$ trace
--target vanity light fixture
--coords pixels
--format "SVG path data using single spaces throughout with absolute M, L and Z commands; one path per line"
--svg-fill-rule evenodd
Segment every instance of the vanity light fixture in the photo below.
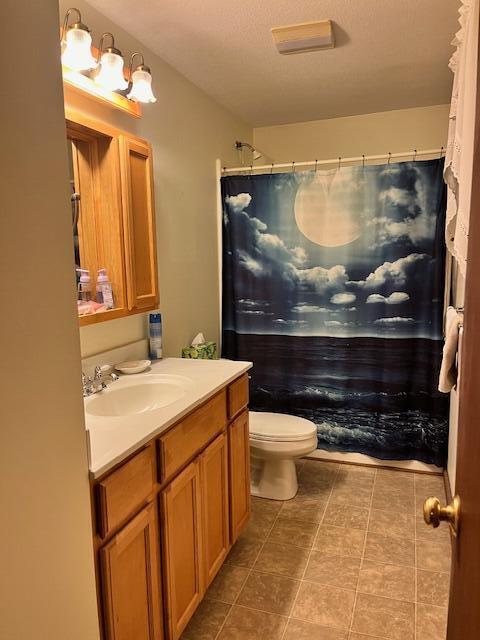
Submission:
M 78 71 L 83 71 L 93 69 L 97 67 L 97 62 L 91 53 L 92 38 L 88 27 L 82 23 L 81 13 L 77 8 L 73 7 L 68 9 L 65 15 L 62 31 L 61 41 L 64 46 L 61 58 L 63 64 L 73 70 Z M 76 12 L 77 16 L 77 22 L 70 26 L 67 25 L 72 12 Z
M 125 68 L 121 51 L 115 47 L 114 35 L 108 31 L 102 34 L 98 49 L 92 43 L 92 36 L 88 27 L 83 23 L 80 11 L 74 6 L 66 11 L 61 31 L 61 56 L 64 85 L 67 89 L 88 94 L 96 99 L 128 113 L 134 117 L 141 117 L 142 111 L 141 103 L 155 103 L 156 99 L 152 91 L 152 76 L 150 68 L 144 64 L 144 55 L 136 51 L 131 57 L 129 69 Z M 140 57 L 135 65 L 136 56 Z M 71 19 L 72 13 L 76 19 Z
M 124 90 L 128 87 L 128 83 L 125 79 L 123 73 L 124 61 L 120 50 L 114 47 L 114 35 L 106 31 L 102 36 L 100 41 L 99 54 L 100 69 L 95 78 L 95 82 L 105 88 L 111 91 Z M 104 49 L 104 41 L 107 36 L 111 38 L 111 46 Z
M 153 93 L 151 83 L 152 85 L 152 77 L 150 68 L 144 64 L 144 58 L 142 54 L 138 52 L 132 54 L 130 62 L 130 89 L 126 97 L 136 102 L 151 103 L 156 102 L 156 98 Z M 133 69 L 133 64 L 135 56 L 140 56 L 141 60 L 141 63 Z

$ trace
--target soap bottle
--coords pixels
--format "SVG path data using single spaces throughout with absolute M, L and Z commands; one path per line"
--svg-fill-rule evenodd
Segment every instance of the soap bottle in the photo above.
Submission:
M 161 314 L 157 312 L 158 313 L 150 313 L 149 318 L 149 358 L 152 360 L 157 360 L 162 358 L 162 333 Z
M 104 305 L 106 309 L 113 309 L 114 305 L 112 287 L 111 283 L 108 277 L 106 269 L 104 268 L 98 270 L 96 289 L 96 299 L 97 303 Z
M 92 300 L 92 288 L 89 270 L 85 269 L 77 268 L 76 271 L 80 273 L 80 277 L 78 285 L 78 301 L 89 302 Z

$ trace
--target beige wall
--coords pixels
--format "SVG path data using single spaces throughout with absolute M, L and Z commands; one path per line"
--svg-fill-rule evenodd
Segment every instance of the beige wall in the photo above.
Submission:
M 7 640 L 95 640 L 98 635 L 85 433 L 80 375 L 80 358 L 73 275 L 73 257 L 67 179 L 65 136 L 58 43 L 58 7 L 55 0 L 33 3 L 8 0 L 2 3 L 2 44 L 5 50 L 15 51 L 15 64 L 4 65 L 2 73 L 1 104 L 2 131 L 0 185 L 0 255 L 2 312 L 0 319 L 2 366 L 0 390 L 0 491 L 1 495 L 0 560 L 0 638 Z M 19 46 L 18 34 L 27 46 Z
M 83 21 L 91 28 L 96 44 L 102 32 L 112 31 L 126 61 L 133 51 L 141 51 L 152 70 L 157 103 L 144 106 L 144 118 L 136 120 L 122 113 L 81 98 L 76 99 L 72 106 L 85 113 L 147 138 L 153 144 L 154 158 L 160 298 L 163 321 L 165 354 L 179 356 L 181 348 L 201 329 L 209 339 L 218 340 L 218 270 L 217 255 L 215 158 L 220 157 L 227 164 L 238 158 L 234 146 L 235 139 L 252 140 L 252 129 L 221 107 L 204 93 L 124 31 L 115 25 L 85 2 L 81 1 L 75 4 L 82 12 Z M 142 315 L 117 321 L 81 328 L 81 355 L 86 356 L 130 342 L 144 336 L 147 318 Z M 70 6 L 70 2 L 60 1 L 61 14 Z
M 285 125 L 258 128 L 254 129 L 254 145 L 274 162 L 303 161 L 357 156 L 401 152 L 412 149 L 427 149 L 445 146 L 447 135 L 449 104 L 436 106 L 415 108 Z

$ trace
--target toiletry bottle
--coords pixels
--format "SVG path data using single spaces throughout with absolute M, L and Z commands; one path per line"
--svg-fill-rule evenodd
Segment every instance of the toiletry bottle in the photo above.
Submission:
M 151 360 L 157 360 L 162 358 L 162 336 L 161 313 L 150 313 L 149 318 L 149 356 Z
M 85 269 L 77 268 L 76 270 L 80 273 L 80 277 L 78 285 L 78 300 L 85 302 L 90 302 L 92 299 L 92 287 L 91 283 L 89 270 Z
M 98 270 L 96 289 L 96 300 L 99 304 L 103 304 L 106 309 L 113 309 L 114 305 L 112 287 L 111 283 L 109 280 L 106 269 L 104 268 Z

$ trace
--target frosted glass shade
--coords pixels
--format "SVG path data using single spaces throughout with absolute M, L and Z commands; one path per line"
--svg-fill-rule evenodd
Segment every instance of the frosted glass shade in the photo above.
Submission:
M 123 68 L 124 64 L 123 59 L 120 55 L 108 51 L 102 54 L 100 62 L 100 70 L 95 78 L 95 82 L 105 88 L 112 91 L 119 90 L 123 90 L 127 88 L 128 84 L 123 75 Z
M 153 103 L 157 101 L 152 91 L 151 82 L 152 84 L 152 75 L 147 71 L 138 69 L 132 73 L 132 87 L 126 97 L 136 102 L 149 103 Z
M 82 71 L 97 68 L 97 63 L 91 52 L 92 39 L 90 33 L 84 29 L 72 27 L 67 31 L 65 39 L 66 43 L 65 48 L 61 56 L 62 64 L 71 69 L 77 71 Z

